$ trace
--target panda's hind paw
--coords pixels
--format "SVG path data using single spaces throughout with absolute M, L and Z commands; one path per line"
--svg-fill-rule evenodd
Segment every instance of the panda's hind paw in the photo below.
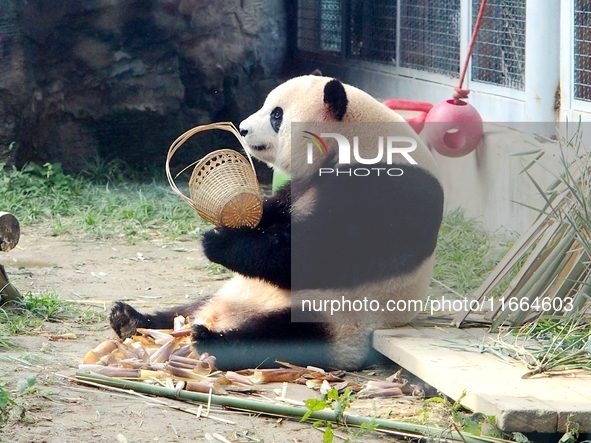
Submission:
M 142 326 L 143 321 L 145 317 L 128 304 L 121 302 L 116 302 L 113 306 L 109 317 L 110 325 L 120 338 L 125 339 L 137 334 L 137 328 Z

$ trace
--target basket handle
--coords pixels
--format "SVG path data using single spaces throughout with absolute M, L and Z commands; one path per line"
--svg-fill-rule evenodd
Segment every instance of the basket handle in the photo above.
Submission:
M 174 193 L 178 195 L 189 204 L 192 206 L 192 200 L 179 190 L 170 171 L 170 161 L 176 152 L 189 138 L 198 133 L 201 132 L 214 129 L 224 130 L 232 133 L 237 139 L 245 152 L 246 155 L 254 172 L 255 172 L 254 163 L 245 143 L 236 127 L 230 122 L 219 122 L 195 127 L 187 131 L 178 137 L 171 145 L 168 151 L 165 166 L 166 173 L 168 181 Z M 187 168 L 191 166 L 196 163 L 191 163 Z

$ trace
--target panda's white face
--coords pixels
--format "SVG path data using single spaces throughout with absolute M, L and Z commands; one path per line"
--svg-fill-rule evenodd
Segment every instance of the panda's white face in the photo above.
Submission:
M 253 156 L 284 172 L 293 173 L 292 166 L 291 122 L 305 122 L 322 121 L 327 118 L 323 99 L 323 88 L 328 79 L 324 77 L 311 75 L 294 78 L 280 85 L 269 94 L 261 109 L 243 121 L 239 126 L 240 132 Z M 302 156 L 306 153 L 302 149 Z
M 279 140 L 279 132 L 283 123 L 284 111 L 282 106 L 277 106 L 271 107 L 268 103 L 268 98 L 266 104 L 257 112 L 249 117 L 241 123 L 239 129 L 252 155 L 276 167 L 285 170 L 287 165 L 282 165 L 278 164 L 277 157 L 280 145 Z
M 416 132 L 406 123 L 402 117 L 366 93 L 352 86 L 343 84 L 335 79 L 314 75 L 309 75 L 294 78 L 280 85 L 269 93 L 262 108 L 241 123 L 239 129 L 248 147 L 249 153 L 273 167 L 291 174 L 292 179 L 305 178 L 317 173 L 327 156 L 315 156 L 309 165 L 307 157 L 307 139 L 301 136 L 292 138 L 292 123 L 351 122 L 395 122 L 398 135 L 412 137 L 416 137 Z M 421 142 L 419 147 L 413 153 L 413 159 L 433 175 L 438 176 L 436 163 L 427 147 Z M 355 135 L 361 139 L 374 137 L 375 125 L 364 125 L 362 131 L 355 125 L 355 133 L 348 134 L 344 127 L 340 133 L 349 139 Z M 328 152 L 332 154 L 338 153 L 338 144 L 330 137 L 326 142 Z M 359 152 L 363 158 L 371 158 L 375 153 L 375 145 L 367 144 L 368 152 Z

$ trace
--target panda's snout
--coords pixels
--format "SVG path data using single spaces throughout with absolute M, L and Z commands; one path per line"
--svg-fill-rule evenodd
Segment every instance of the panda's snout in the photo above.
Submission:
M 267 148 L 267 143 L 263 143 L 259 144 L 257 138 L 253 136 L 258 132 L 254 130 L 256 127 L 251 120 L 253 115 L 240 123 L 239 127 L 239 131 L 240 135 L 244 138 L 247 143 L 250 150 L 253 151 L 265 151 Z

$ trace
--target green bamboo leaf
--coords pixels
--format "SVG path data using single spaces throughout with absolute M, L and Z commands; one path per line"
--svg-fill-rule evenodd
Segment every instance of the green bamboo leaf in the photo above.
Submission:
M 539 160 L 544 156 L 545 152 L 543 151 L 542 151 L 532 160 L 525 166 L 522 169 L 519 173 L 520 174 L 524 173 L 525 172 L 535 165 L 538 164 Z
M 334 435 L 332 429 L 332 424 L 330 423 L 328 423 L 326 427 L 326 429 L 324 433 L 323 443 L 332 443 L 334 438 Z
M 546 202 L 546 203 L 548 207 L 552 207 L 552 199 L 549 198 L 546 193 L 537 182 L 530 173 L 526 171 L 526 174 L 539 193 Z
M 510 200 L 511 202 L 519 205 L 528 209 L 532 210 L 541 214 L 541 215 L 546 214 L 546 212 L 549 207 L 548 203 L 541 208 L 540 208 L 521 202 L 514 200 Z
M 541 152 L 543 156 L 544 151 L 540 148 L 535 148 L 535 149 L 526 150 L 522 151 L 514 152 L 516 153 L 507 154 L 508 157 L 519 156 L 523 156 L 537 154 Z
M 320 400 L 311 398 L 305 401 L 305 407 L 309 410 L 302 416 L 301 421 L 305 421 L 315 412 L 323 410 L 328 407 L 326 400 Z
M 517 443 L 532 443 L 526 436 L 521 433 L 517 432 L 513 432 L 512 435 L 512 439 Z
M 335 400 L 335 401 L 338 400 L 339 395 L 337 390 L 333 387 L 332 389 L 327 392 L 326 396 L 328 399 Z

